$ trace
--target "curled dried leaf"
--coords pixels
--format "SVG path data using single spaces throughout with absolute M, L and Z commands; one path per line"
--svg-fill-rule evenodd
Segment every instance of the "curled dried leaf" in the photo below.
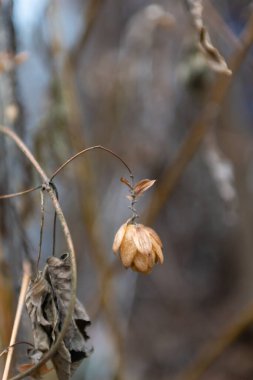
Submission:
M 131 190 L 132 188 L 132 187 L 128 180 L 126 178 L 122 177 L 121 176 L 120 180 L 123 184 L 127 185 Z
M 232 73 L 228 67 L 225 60 L 216 48 L 212 45 L 211 39 L 207 30 L 204 25 L 202 15 L 203 11 L 203 7 L 202 0 L 186 0 L 186 3 L 193 20 L 194 25 L 198 33 L 199 45 L 200 51 L 202 52 L 208 66 L 215 71 L 229 75 Z
M 202 27 L 199 32 L 199 43 L 201 51 L 202 51 L 205 56 L 207 63 L 214 71 L 222 73 L 229 75 L 232 73 L 230 69 L 228 69 L 227 64 L 225 60 L 216 48 L 212 45 L 210 37 L 205 27 Z
M 31 320 L 34 339 L 34 350 L 31 351 L 30 356 L 33 363 L 38 363 L 44 353 L 48 351 L 54 343 L 59 335 L 67 312 L 71 294 L 71 269 L 69 255 L 68 252 L 59 258 L 53 257 L 49 258 L 43 272 L 38 275 L 35 280 L 31 281 L 26 297 L 26 306 Z M 52 361 L 59 379 L 69 380 L 73 373 L 80 364 L 82 360 L 90 354 L 91 350 L 87 348 L 86 343 L 88 336 L 86 332 L 86 328 L 90 323 L 89 318 L 84 308 L 77 299 L 72 318 L 63 340 L 60 344 L 58 350 L 52 358 Z
M 146 191 L 152 186 L 153 186 L 156 181 L 157 180 L 142 179 L 144 180 L 141 180 L 135 185 L 134 190 L 135 195 L 138 196 L 142 194 Z

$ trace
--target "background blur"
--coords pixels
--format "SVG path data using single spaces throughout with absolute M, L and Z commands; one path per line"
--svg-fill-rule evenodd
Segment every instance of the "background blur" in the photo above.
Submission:
M 129 216 L 126 186 L 120 184 L 120 176 L 128 177 L 124 167 L 105 152 L 93 151 L 75 160 L 55 179 L 61 203 L 73 237 L 78 262 L 78 295 L 93 321 L 89 331 L 94 352 L 82 365 L 73 378 L 77 380 L 170 380 L 177 379 L 253 380 L 253 235 L 252 231 L 253 219 L 253 50 L 249 51 L 232 78 L 223 103 L 216 105 L 217 116 L 206 130 L 204 137 L 170 191 L 171 172 L 188 133 L 203 116 L 214 83 L 222 85 L 224 75 L 216 73 L 209 67 L 196 47 L 197 35 L 189 12 L 184 1 L 168 0 L 153 2 L 142 0 L 39 0 L 1 0 L 0 8 L 0 123 L 12 127 L 23 139 L 49 175 L 71 155 L 88 146 L 101 144 L 119 153 L 132 169 L 137 180 L 144 178 L 157 179 L 157 184 L 145 194 L 137 205 L 140 221 L 154 228 L 164 243 L 165 264 L 156 266 L 148 277 L 124 270 L 111 248 L 115 232 Z M 38 250 L 40 215 L 40 194 L 36 192 L 19 198 L 0 202 L 0 350 L 8 345 L 21 279 L 21 267 L 24 256 L 36 261 Z M 205 0 L 204 5 L 204 20 L 213 42 L 228 62 L 241 48 L 240 37 L 252 13 L 251 0 Z M 15 192 L 41 183 L 38 176 L 12 142 L 0 137 L 0 194 Z M 46 219 L 41 266 L 51 254 L 53 213 L 49 198 L 46 203 Z M 30 325 L 25 312 L 18 339 L 32 341 Z M 14 373 L 19 364 L 27 361 L 25 348 L 21 346 L 15 350 Z M 56 248 L 58 256 L 66 249 L 63 235 L 58 228 Z M 54 380 L 54 373 L 47 376 Z

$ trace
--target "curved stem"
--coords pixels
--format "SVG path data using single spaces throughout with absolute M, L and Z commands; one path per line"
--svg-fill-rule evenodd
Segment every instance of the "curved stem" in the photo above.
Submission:
M 63 213 L 54 191 L 50 185 L 50 181 L 46 174 L 36 159 L 16 133 L 6 127 L 0 125 L 0 132 L 8 136 L 16 143 L 19 148 L 33 165 L 45 183 L 43 186 L 48 193 L 51 199 L 56 212 L 60 222 L 67 244 L 70 256 L 71 266 L 71 276 L 72 280 L 71 287 L 70 301 L 64 322 L 62 328 L 58 337 L 54 344 L 38 363 L 24 373 L 17 375 L 8 380 L 19 380 L 24 378 L 33 373 L 35 369 L 39 368 L 43 364 L 47 362 L 56 352 L 65 334 L 71 319 L 74 309 L 76 298 L 76 281 L 77 283 L 76 274 L 76 266 L 75 253 L 73 244 L 70 232 Z
M 14 193 L 2 195 L 0 195 L 0 200 L 3 199 L 8 199 L 23 195 L 28 194 L 26 193 L 30 193 L 41 188 L 41 185 L 31 188 L 29 188 L 29 189 Z
M 109 153 L 121 161 L 121 162 L 127 169 L 132 180 L 133 178 L 133 174 L 131 170 L 124 160 L 121 157 L 111 150 L 100 145 L 96 145 L 82 150 L 71 157 L 56 170 L 53 174 L 50 179 L 51 182 L 55 176 L 59 174 L 60 171 L 72 161 L 79 156 L 86 153 L 86 152 L 97 149 L 103 150 Z

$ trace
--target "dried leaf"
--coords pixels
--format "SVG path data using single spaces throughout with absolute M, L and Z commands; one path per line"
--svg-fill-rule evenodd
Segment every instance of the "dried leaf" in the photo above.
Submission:
M 226 61 L 216 48 L 214 47 L 212 43 L 208 32 L 204 25 L 202 16 L 203 10 L 202 0 L 186 0 L 186 3 L 191 14 L 193 19 L 194 24 L 197 30 L 199 39 L 199 47 L 204 56 L 209 67 L 215 71 L 229 75 L 231 75 L 231 70 L 227 66 Z
M 90 325 L 90 320 L 82 304 L 77 299 L 72 320 L 65 335 L 64 340 L 65 345 L 71 356 L 71 363 L 76 363 L 80 364 L 83 358 L 87 357 L 92 352 L 87 347 L 86 343 L 88 336 L 85 329 Z M 49 277 L 57 300 L 58 311 L 62 319 L 64 319 L 66 314 L 67 308 L 70 301 L 71 277 L 71 271 L 69 255 L 68 253 L 61 256 L 61 258 L 52 257 L 47 260 Z M 77 366 L 73 364 L 71 367 L 71 375 L 76 367 Z
M 231 75 L 232 72 L 228 68 L 225 60 L 221 55 L 217 49 L 213 46 L 211 42 L 210 37 L 205 27 L 200 28 L 199 37 L 199 42 L 201 50 L 204 54 L 206 58 L 208 64 L 210 68 L 217 72 L 223 73 L 229 75 Z
M 36 279 L 30 283 L 26 297 L 26 306 L 31 320 L 34 339 L 34 350 L 31 351 L 30 356 L 34 364 L 38 362 L 46 351 L 47 352 L 54 343 L 60 333 L 63 322 L 64 321 L 70 300 L 71 284 L 71 269 L 69 255 L 67 252 L 61 258 L 51 257 L 49 258 L 42 274 L 41 271 Z M 84 308 L 77 299 L 73 314 L 72 320 L 60 345 L 55 355 L 51 358 L 59 379 L 69 380 L 74 371 L 80 364 L 82 360 L 90 354 L 91 350 L 87 348 L 86 343 L 88 336 L 86 332 L 86 328 L 90 323 L 89 318 Z
M 157 181 L 155 180 L 154 180 L 145 179 L 141 180 L 135 185 L 134 190 L 135 195 L 138 196 L 142 194 L 152 186 Z
M 55 331 L 57 323 L 57 311 L 54 302 L 51 288 L 44 276 L 44 273 L 40 272 L 37 278 L 33 281 L 31 281 L 27 291 L 26 298 L 26 307 L 32 323 L 32 327 L 34 338 L 34 343 L 35 349 L 42 353 L 47 352 L 49 349 L 51 344 L 51 340 L 55 340 Z
M 126 185 L 131 189 L 132 189 L 132 187 L 128 180 L 126 178 L 122 177 L 121 176 L 120 181 Z

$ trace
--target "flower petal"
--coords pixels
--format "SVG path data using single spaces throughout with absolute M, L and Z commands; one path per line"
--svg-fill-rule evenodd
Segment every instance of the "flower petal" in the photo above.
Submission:
M 152 242 L 149 234 L 145 227 L 141 224 L 138 224 L 133 227 L 135 227 L 135 231 L 133 234 L 133 240 L 135 244 L 138 251 L 142 254 L 146 255 L 150 253 L 152 249 Z
M 132 237 L 133 237 L 134 227 L 133 225 L 128 225 L 126 229 L 126 232 L 120 247 L 120 252 L 121 260 L 123 264 L 126 268 L 130 267 L 137 252 L 137 249 Z
M 164 260 L 164 258 L 161 247 L 155 240 L 152 241 L 153 245 L 153 250 L 155 251 L 157 258 L 160 262 L 162 264 Z
M 149 233 L 153 240 L 154 239 L 159 246 L 160 244 L 161 249 L 163 246 L 162 242 L 161 240 L 157 233 L 151 228 L 149 227 L 145 227 L 145 228 Z
M 137 271 L 142 273 L 146 273 L 150 272 L 150 269 L 148 261 L 148 256 L 143 255 L 139 253 L 137 253 L 134 258 L 133 269 L 137 270 Z
M 117 253 L 119 249 L 125 234 L 127 226 L 127 222 L 122 225 L 121 226 L 117 232 L 115 236 L 112 248 L 115 254 L 116 253 Z

